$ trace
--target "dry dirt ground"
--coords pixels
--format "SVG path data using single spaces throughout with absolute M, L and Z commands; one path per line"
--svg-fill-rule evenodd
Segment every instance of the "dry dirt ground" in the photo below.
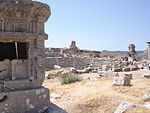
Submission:
M 98 74 L 95 73 L 85 74 L 80 75 L 85 79 L 83 81 L 72 84 L 65 85 L 61 85 L 58 78 L 46 80 L 45 81 L 43 85 L 48 88 L 50 89 L 50 93 L 51 95 L 55 94 L 60 95 L 60 98 L 56 99 L 51 99 L 51 102 L 56 105 L 65 110 L 69 113 L 114 113 L 114 112 L 122 101 L 133 103 L 140 105 L 140 107 L 135 108 L 131 110 L 129 110 L 125 113 L 150 113 L 150 109 L 146 109 L 143 105 L 145 103 L 141 100 L 142 96 L 146 94 L 150 94 L 150 79 L 146 79 L 142 78 L 142 75 L 146 73 L 150 73 L 150 71 L 142 70 L 138 71 L 131 72 L 133 75 L 132 86 L 113 86 L 113 78 L 109 77 L 110 78 L 103 78 L 97 79 Z M 90 79 L 92 80 L 87 80 L 88 77 L 92 78 Z M 124 73 L 118 73 L 121 75 Z

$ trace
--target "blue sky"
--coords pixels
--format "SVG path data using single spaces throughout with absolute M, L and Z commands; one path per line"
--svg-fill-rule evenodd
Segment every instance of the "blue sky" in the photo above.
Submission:
M 46 3 L 50 5 L 52 13 L 51 17 L 46 24 L 46 32 L 49 36 L 49 38 L 46 42 L 46 47 L 69 47 L 71 41 L 74 40 L 77 42 L 77 46 L 81 49 L 102 50 L 127 50 L 130 43 L 135 44 L 137 50 L 145 50 L 147 47 L 146 41 L 150 41 L 150 0 L 37 0 Z

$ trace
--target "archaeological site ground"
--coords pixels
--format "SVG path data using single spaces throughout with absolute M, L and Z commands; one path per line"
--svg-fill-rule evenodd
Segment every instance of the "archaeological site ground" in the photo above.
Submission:
M 136 45 L 132 44 L 127 45 L 128 51 L 101 51 L 81 50 L 78 48 L 75 41 L 72 41 L 69 48 L 47 48 L 46 55 L 46 64 L 45 62 L 46 68 L 44 86 L 49 88 L 51 93 L 50 94 L 50 99 L 52 103 L 58 106 L 62 109 L 62 113 L 113 113 L 150 113 L 150 86 L 149 82 L 150 78 L 149 63 L 150 63 L 149 58 L 149 41 L 148 44 L 148 48 L 144 51 L 136 51 Z M 76 79 L 73 77 L 76 76 Z

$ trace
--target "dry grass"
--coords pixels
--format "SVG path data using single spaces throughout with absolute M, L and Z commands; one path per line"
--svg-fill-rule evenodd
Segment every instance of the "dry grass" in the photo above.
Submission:
M 116 86 L 118 87 L 112 86 L 111 88 L 119 93 L 127 95 L 132 97 L 133 99 L 133 100 L 137 98 L 139 99 L 134 102 L 140 104 L 141 104 L 144 102 L 140 99 L 146 94 L 150 94 L 150 80 L 146 79 L 139 79 L 132 82 L 133 85 L 129 87 L 127 86 Z
M 144 103 L 141 98 L 142 98 L 142 96 L 146 94 L 150 94 L 150 80 L 146 79 L 137 79 L 132 81 L 132 86 L 126 87 L 128 86 L 113 86 L 112 83 L 112 78 L 106 78 L 94 81 L 90 81 L 86 80 L 84 81 L 78 82 L 74 84 L 65 85 L 61 85 L 51 88 L 51 93 L 56 93 L 62 95 L 62 98 L 58 100 L 57 100 L 53 102 L 62 108 L 67 110 L 68 112 L 69 113 L 113 113 L 119 105 L 120 103 L 124 101 L 137 104 L 144 104 Z M 150 113 L 150 110 L 143 107 L 138 107 L 131 110 L 129 110 L 125 113 Z
M 71 111 L 75 111 L 73 110 L 78 109 L 78 111 L 76 112 L 81 113 L 113 113 L 119 104 L 120 102 L 120 98 L 118 98 L 114 96 L 109 96 L 97 94 L 95 95 L 87 96 L 80 100 L 81 101 L 80 103 L 76 105 L 74 109 L 71 109 Z
M 125 112 L 128 113 L 150 113 L 150 109 L 148 109 L 144 107 L 138 107 L 131 109 Z

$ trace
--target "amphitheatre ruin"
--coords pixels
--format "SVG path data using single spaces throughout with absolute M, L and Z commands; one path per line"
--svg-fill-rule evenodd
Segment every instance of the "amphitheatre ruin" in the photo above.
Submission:
M 150 42 L 146 42 L 148 47 L 143 51 L 136 51 L 136 44 L 129 44 L 125 47 L 127 51 L 97 51 L 81 49 L 76 41 L 72 41 L 69 48 L 55 48 L 45 47 L 44 41 L 48 39 L 48 36 L 45 32 L 45 24 L 51 15 L 51 10 L 49 5 L 40 2 L 29 0 L 0 0 L 0 51 L 0 113 L 150 113 Z

